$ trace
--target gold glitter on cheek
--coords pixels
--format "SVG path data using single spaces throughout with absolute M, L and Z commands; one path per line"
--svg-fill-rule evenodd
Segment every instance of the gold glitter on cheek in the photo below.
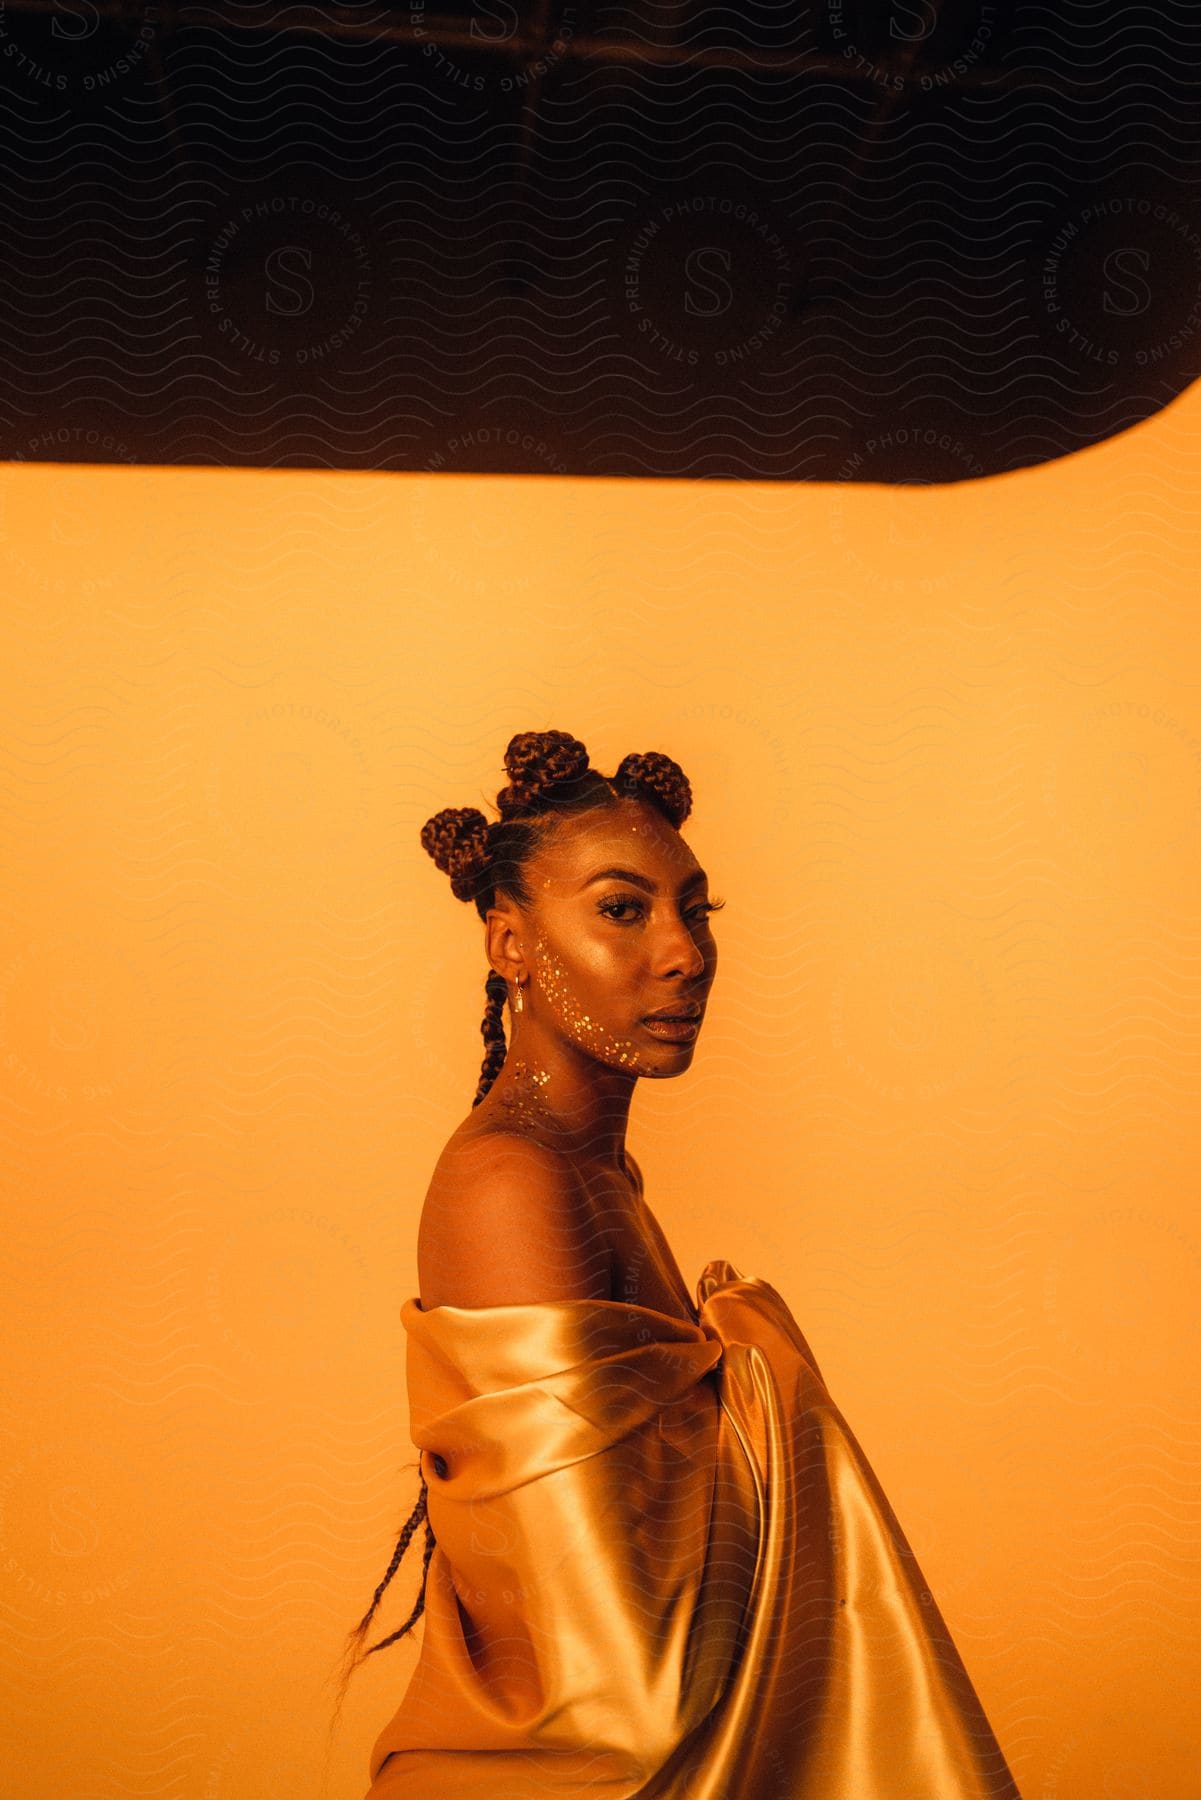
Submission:
M 629 1068 L 636 1073 L 652 1073 L 652 1065 L 643 1062 L 632 1039 L 616 1038 L 588 1013 L 584 1012 L 571 994 L 565 969 L 549 950 L 544 939 L 540 937 L 535 946 L 535 963 L 540 987 L 545 993 L 552 1012 L 572 1039 L 590 1050 L 600 1058 Z

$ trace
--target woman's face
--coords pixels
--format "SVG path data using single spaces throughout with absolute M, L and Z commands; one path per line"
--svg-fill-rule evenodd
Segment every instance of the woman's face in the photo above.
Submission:
M 565 1037 L 602 1061 L 640 1075 L 672 1075 L 689 1067 L 718 960 L 709 918 L 713 907 L 704 870 L 677 831 L 652 806 L 626 799 L 612 808 L 568 820 L 551 836 L 527 869 L 534 904 L 528 917 L 507 913 L 524 957 L 522 1009 L 516 1024 L 526 1052 L 536 1056 L 552 1037 Z M 683 1008 L 701 1011 L 693 1032 L 648 1028 L 646 1014 Z

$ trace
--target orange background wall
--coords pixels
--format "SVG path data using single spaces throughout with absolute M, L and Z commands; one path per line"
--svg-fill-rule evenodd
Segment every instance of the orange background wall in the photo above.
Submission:
M 4 579 L 0 1036 L 7 1386 L 0 1408 L 0 1658 L 20 1799 L 360 1800 L 370 1745 L 409 1678 L 413 1641 L 371 1658 L 354 1680 L 328 1760 L 325 1739 L 344 1634 L 364 1612 L 416 1493 L 398 1307 L 416 1289 L 415 1224 L 433 1158 L 470 1105 L 482 1055 L 483 929 L 419 848 L 420 824 L 444 805 L 492 806 L 513 731 L 564 727 L 608 770 L 631 748 L 677 756 L 696 791 L 687 834 L 728 906 L 714 923 L 722 958 L 706 1033 L 687 1076 L 636 1093 L 629 1139 L 689 1282 L 714 1255 L 773 1281 L 792 1306 L 908 1533 L 1028 1800 L 1185 1800 L 1196 1793 L 1198 1489 L 1201 692 L 1200 383 L 1144 426 L 1061 462 L 955 487 L 703 484 L 5 465 L 0 471 L 0 566 Z M 421 1568 L 412 1549 L 369 1641 L 407 1617 Z

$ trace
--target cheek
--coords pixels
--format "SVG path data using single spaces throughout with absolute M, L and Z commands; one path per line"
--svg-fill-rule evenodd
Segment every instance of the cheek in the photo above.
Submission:
M 560 960 L 547 950 L 543 940 L 535 945 L 536 971 L 541 986 L 553 1013 L 566 1033 L 576 1042 L 602 1056 L 607 1056 L 633 1067 L 639 1063 L 638 1049 L 631 1038 L 609 1031 L 593 1008 L 598 1003 L 589 996 L 606 992 L 611 980 L 605 976 L 610 962 L 609 952 L 603 950 L 595 952 L 595 960 L 600 966 L 594 971 L 586 955 L 582 972 L 569 973 Z
M 535 968 L 540 987 L 556 1018 L 567 1027 L 577 1027 L 594 1022 L 601 1007 L 601 997 L 608 990 L 603 966 L 604 958 L 584 945 L 571 970 L 539 939 L 535 947 Z
M 607 942 L 586 940 L 572 945 L 570 965 L 540 938 L 535 945 L 535 967 L 540 986 L 557 1014 L 588 1012 L 605 1012 L 613 997 L 620 992 L 625 978 L 624 966 L 620 954 Z

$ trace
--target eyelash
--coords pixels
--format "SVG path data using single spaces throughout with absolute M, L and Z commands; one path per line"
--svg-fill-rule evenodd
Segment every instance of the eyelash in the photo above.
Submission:
M 623 908 L 633 906 L 645 911 L 644 902 L 633 897 L 614 894 L 597 904 L 598 910 L 606 916 L 613 917 L 609 909 L 614 907 Z M 708 915 L 723 908 L 726 902 L 719 898 L 701 904 L 700 906 L 689 909 L 689 915 L 698 912 L 703 912 L 707 920 Z M 621 924 L 634 922 L 615 919 L 614 922 Z

